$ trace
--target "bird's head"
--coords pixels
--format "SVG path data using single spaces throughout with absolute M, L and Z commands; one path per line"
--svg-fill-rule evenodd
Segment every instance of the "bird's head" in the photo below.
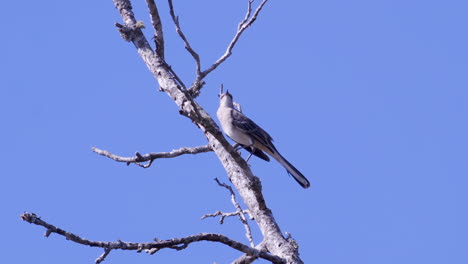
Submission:
M 223 85 L 221 85 L 219 97 L 220 99 L 220 104 L 223 104 L 227 106 L 232 106 L 233 98 L 231 94 L 230 94 L 228 90 L 227 89 L 225 93 L 223 93 Z

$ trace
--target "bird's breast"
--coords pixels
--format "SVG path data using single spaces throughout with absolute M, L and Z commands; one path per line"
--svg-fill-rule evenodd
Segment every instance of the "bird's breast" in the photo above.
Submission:
M 224 133 L 237 143 L 247 146 L 251 145 L 253 143 L 251 139 L 247 134 L 243 132 L 233 125 L 233 121 L 231 112 L 229 112 L 233 110 L 229 109 L 220 109 L 222 108 L 218 109 L 217 116 L 221 124 Z

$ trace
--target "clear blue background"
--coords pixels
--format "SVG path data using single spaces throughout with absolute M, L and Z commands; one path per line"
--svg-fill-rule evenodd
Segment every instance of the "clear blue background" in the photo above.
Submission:
M 243 111 L 270 132 L 281 152 L 310 179 L 312 186 L 307 191 L 299 187 L 277 163 L 251 159 L 252 171 L 262 179 L 265 197 L 283 231 L 290 232 L 299 243 L 301 256 L 306 263 L 452 263 L 468 263 L 467 163 L 468 133 L 468 26 L 468 1 L 335 1 L 270 1 L 254 25 L 245 32 L 229 60 L 210 75 L 198 102 L 215 117 L 218 87 L 223 82 L 243 107 Z M 228 219 L 222 226 L 214 219 L 199 220 L 202 215 L 220 210 L 233 211 L 229 195 L 212 180 L 216 177 L 227 183 L 227 177 L 216 156 L 212 153 L 156 161 L 150 169 L 124 165 L 94 154 L 90 148 L 94 146 L 125 156 L 141 153 L 167 151 L 181 147 L 207 144 L 205 137 L 188 119 L 179 115 L 174 102 L 158 89 L 157 83 L 137 54 L 133 45 L 122 40 L 112 24 L 122 21 L 111 1 L 6 1 L 3 5 L 0 77 L 1 149 L 1 183 L 0 187 L 2 235 L 0 245 L 3 263 L 92 263 L 103 251 L 72 243 L 57 235 L 43 238 L 44 229 L 21 221 L 19 217 L 23 211 L 34 212 L 51 223 L 89 239 L 107 241 L 151 241 L 154 237 L 165 239 L 203 232 L 224 233 L 247 244 L 243 228 L 236 219 Z M 246 9 L 246 1 L 174 1 L 185 34 L 202 57 L 203 68 L 207 67 L 223 53 Z M 104 263 L 228 263 L 241 254 L 225 246 L 202 241 L 182 251 L 163 250 L 154 255 L 114 250 Z M 183 47 L 168 16 L 166 1 L 158 1 L 165 31 L 167 60 L 189 85 L 194 76 L 194 62 Z M 145 22 L 148 39 L 153 33 L 144 1 L 133 1 L 137 19 Z M 260 242 L 261 236 L 253 223 L 255 242 Z

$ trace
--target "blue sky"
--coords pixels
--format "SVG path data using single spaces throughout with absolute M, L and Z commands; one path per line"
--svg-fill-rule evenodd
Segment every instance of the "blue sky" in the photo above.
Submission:
M 265 197 L 283 231 L 290 232 L 299 244 L 302 259 L 307 263 L 465 263 L 468 258 L 467 166 L 468 132 L 468 46 L 466 1 L 359 1 L 304 1 L 292 4 L 278 1 L 269 2 L 253 27 L 246 31 L 228 61 L 210 75 L 198 101 L 214 117 L 218 105 L 217 92 L 221 83 L 231 91 L 245 113 L 270 132 L 283 155 L 310 179 L 312 187 L 304 191 L 278 164 L 253 158 L 250 162 L 253 172 L 262 179 Z M 229 219 L 221 226 L 213 219 L 199 220 L 202 215 L 220 210 L 233 211 L 229 195 L 212 180 L 216 177 L 227 183 L 224 171 L 213 153 L 156 161 L 149 170 L 117 163 L 92 153 L 91 147 L 95 146 L 125 156 L 141 153 L 167 151 L 181 147 L 207 144 L 203 134 L 187 119 L 179 115 L 173 101 L 162 93 L 131 44 L 122 40 L 112 24 L 121 21 L 111 1 L 54 1 L 30 2 L 6 1 L 4 5 L 4 23 L 1 46 L 0 110 L 2 117 L 1 186 L 3 238 L 0 242 L 4 263 L 92 263 L 103 251 L 71 243 L 56 235 L 44 239 L 42 228 L 21 221 L 19 215 L 25 211 L 34 212 L 51 223 L 92 240 L 151 241 L 154 237 L 164 239 L 204 232 L 224 233 L 247 244 L 242 226 L 236 219 Z M 203 68 L 207 67 L 223 53 L 245 11 L 246 1 L 204 1 L 175 1 L 176 10 L 185 33 L 202 58 Z M 228 263 L 240 254 L 224 246 L 206 242 L 195 244 L 182 251 L 164 250 L 152 256 L 132 252 L 112 251 L 105 263 Z M 178 38 L 168 17 L 166 0 L 159 4 L 165 32 L 167 61 L 188 84 L 194 76 L 194 63 Z M 137 19 L 145 21 L 147 37 L 152 33 L 144 1 L 133 1 Z M 253 224 L 255 242 L 260 242 L 261 237 Z

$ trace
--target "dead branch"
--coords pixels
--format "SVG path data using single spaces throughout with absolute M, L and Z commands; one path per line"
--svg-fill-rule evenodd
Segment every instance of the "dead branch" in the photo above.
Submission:
M 155 31 L 154 36 L 155 48 L 156 46 L 155 50 L 158 54 L 163 60 L 165 59 L 165 55 L 164 53 L 165 49 L 164 42 L 164 38 L 162 24 L 157 7 L 154 0 L 146 0 L 151 19 L 151 22 Z M 182 80 L 181 80 L 171 66 L 167 64 L 167 66 L 170 70 L 173 76 L 179 84 L 180 85 L 185 89 L 186 89 L 186 87 Z
M 219 223 L 222 224 L 224 223 L 224 219 L 227 217 L 236 216 L 240 214 L 249 214 L 248 210 L 243 210 L 242 212 L 238 212 L 238 211 L 226 213 L 225 212 L 217 211 L 215 213 L 207 214 L 204 215 L 200 218 L 203 220 L 209 217 L 215 217 L 220 216 L 220 218 Z M 250 219 L 253 220 L 253 218 Z
M 258 257 L 245 254 L 240 257 L 232 262 L 231 264 L 248 264 L 254 262 Z M 265 241 L 262 241 L 261 243 L 254 247 L 257 249 L 261 251 L 267 250 L 266 248 Z
M 132 163 L 144 168 L 149 168 L 152 164 L 154 160 L 162 158 L 171 158 L 186 154 L 196 154 L 213 151 L 209 145 L 203 145 L 205 146 L 191 147 L 193 148 L 185 147 L 167 152 L 162 152 L 154 153 L 154 152 L 143 155 L 138 152 L 136 152 L 134 157 L 124 157 L 113 154 L 108 151 L 99 149 L 95 147 L 91 147 L 93 151 L 98 154 L 109 158 L 119 162 L 125 162 L 128 166 Z M 149 162 L 143 165 L 142 162 Z
M 246 231 L 246 236 L 252 247 L 254 247 L 255 246 L 251 232 L 251 229 L 245 216 L 244 211 L 239 204 L 236 199 L 236 196 L 231 186 L 228 185 L 224 183 L 221 183 L 216 177 L 215 180 L 219 186 L 226 188 L 230 192 L 231 196 L 231 201 L 234 206 L 236 209 L 237 214 L 239 217 L 239 219 L 244 226 L 244 227 Z
M 191 46 L 185 35 L 181 29 L 178 16 L 175 15 L 175 13 L 172 0 L 168 0 L 168 2 L 170 10 L 170 14 L 176 28 L 176 31 L 183 41 L 187 50 L 192 56 L 194 59 L 196 63 L 196 75 L 199 76 L 200 74 L 201 69 L 201 65 L 200 58 L 198 54 Z
M 253 1 L 254 0 L 249 0 L 248 3 L 248 8 L 246 16 L 238 25 L 238 29 L 234 37 L 228 46 L 224 54 L 212 65 L 207 69 L 201 73 L 203 79 L 206 75 L 207 75 L 214 70 L 222 63 L 232 54 L 232 50 L 242 34 L 248 27 L 252 25 L 255 20 L 265 4 L 266 4 L 268 0 L 263 0 L 257 8 L 254 13 L 252 17 L 249 19 L 248 18 L 251 12 L 251 5 Z
M 155 31 L 154 35 L 154 39 L 156 48 L 155 49 L 156 51 L 163 60 L 164 58 L 164 38 L 163 33 L 162 24 L 157 7 L 154 1 L 155 0 L 146 0 L 146 1 L 149 11 L 151 19 L 151 22 Z
M 22 220 L 46 228 L 46 237 L 53 233 L 63 236 L 67 239 L 76 243 L 93 247 L 97 247 L 105 249 L 105 252 L 100 257 L 96 259 L 96 263 L 102 262 L 111 250 L 119 249 L 124 250 L 134 250 L 138 252 L 144 250 L 151 254 L 150 250 L 158 250 L 166 248 L 180 250 L 184 249 L 193 242 L 206 241 L 218 242 L 240 251 L 248 255 L 262 258 L 270 261 L 273 263 L 284 263 L 284 261 L 280 258 L 264 251 L 260 251 L 252 247 L 250 247 L 220 234 L 208 233 L 203 233 L 180 238 L 176 238 L 165 240 L 160 240 L 153 242 L 142 243 L 136 242 L 125 242 L 121 241 L 113 242 L 94 241 L 83 238 L 73 233 L 64 230 L 46 222 L 35 214 L 26 212 L 20 216 Z
M 103 255 L 102 253 L 95 261 L 96 264 L 98 264 L 105 260 L 105 259 L 107 256 L 111 251 L 111 249 L 108 248 L 104 249 Z
M 235 35 L 229 44 L 224 54 L 214 63 L 210 67 L 203 71 L 199 74 L 197 73 L 196 79 L 189 89 L 190 93 L 195 97 L 198 95 L 203 85 L 199 85 L 202 81 L 208 74 L 214 70 L 220 65 L 228 58 L 231 56 L 233 49 L 243 32 L 250 26 L 251 26 L 264 6 L 269 0 L 263 0 L 259 5 L 252 16 L 251 15 L 252 8 L 252 4 L 254 0 L 248 0 L 248 5 L 245 17 L 238 25 L 237 31 Z

